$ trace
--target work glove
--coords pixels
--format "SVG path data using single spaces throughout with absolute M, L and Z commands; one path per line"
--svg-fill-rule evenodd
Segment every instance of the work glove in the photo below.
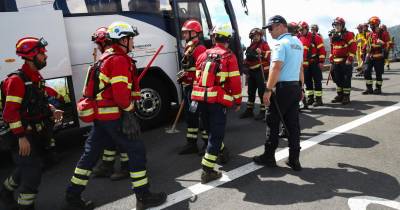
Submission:
M 139 120 L 136 116 L 134 112 L 131 112 L 123 111 L 122 116 L 122 132 L 131 140 L 137 140 L 141 132 L 140 123 L 139 125 Z

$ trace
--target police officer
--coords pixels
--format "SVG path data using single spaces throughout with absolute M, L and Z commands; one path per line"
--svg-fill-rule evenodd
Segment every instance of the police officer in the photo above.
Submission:
M 288 129 L 289 153 L 289 159 L 286 164 L 297 171 L 302 169 L 299 161 L 300 147 L 299 105 L 299 102 L 303 96 L 301 88 L 304 80 L 302 71 L 303 51 L 303 46 L 299 39 L 288 33 L 287 24 L 286 20 L 281 15 L 275 15 L 269 19 L 267 26 L 265 26 L 268 30 L 273 38 L 277 40 L 275 44 L 271 49 L 271 63 L 269 75 L 264 96 L 264 101 L 269 107 L 267 114 L 267 140 L 265 144 L 265 150 L 263 154 L 252 158 L 256 164 L 263 165 L 270 167 L 276 167 L 275 152 L 278 146 L 279 123 L 282 118 Z
M 193 112 L 188 111 L 191 103 L 192 103 L 191 96 L 192 91 L 193 87 L 193 83 L 195 79 L 195 75 L 196 69 L 195 65 L 198 58 L 206 49 L 206 47 L 200 43 L 200 36 L 202 32 L 202 27 L 199 21 L 192 19 L 185 21 L 182 27 L 182 35 L 186 42 L 182 64 L 183 70 L 178 73 L 178 81 L 182 84 L 183 88 L 185 108 L 185 114 L 187 126 L 187 131 L 186 135 L 187 143 L 178 154 L 182 155 L 187 154 L 198 153 L 197 141 L 199 130 L 199 111 Z M 204 143 L 201 151 L 200 152 L 202 156 L 207 145 L 208 139 L 208 135 L 206 130 L 202 129 L 200 133 Z
M 101 86 L 106 88 L 96 96 L 96 100 L 98 107 L 96 113 L 96 118 L 89 137 L 86 141 L 85 146 L 85 150 L 77 164 L 70 184 L 67 189 L 65 209 L 93 209 L 94 205 L 91 201 L 86 201 L 81 198 L 81 194 L 84 190 L 88 182 L 91 171 L 102 152 L 107 141 L 115 141 L 117 145 L 126 149 L 129 159 L 129 168 L 133 190 L 137 199 L 136 204 L 136 209 L 144 209 L 164 203 L 167 197 L 165 193 L 151 193 L 149 190 L 149 185 L 146 167 L 145 147 L 143 142 L 138 137 L 140 130 L 134 112 L 134 105 L 133 101 L 140 99 L 138 80 L 137 82 L 136 68 L 131 59 L 127 54 L 133 49 L 133 39 L 138 33 L 136 29 L 128 23 L 122 22 L 114 22 L 108 28 L 108 37 L 112 42 L 110 49 L 106 50 L 105 54 L 107 54 L 100 69 L 100 73 L 99 77 Z
M 267 42 L 263 40 L 263 31 L 258 28 L 254 28 L 249 32 L 249 37 L 251 40 L 251 44 L 246 50 L 246 56 L 245 63 L 249 69 L 248 74 L 248 100 L 246 105 L 247 107 L 245 111 L 240 116 L 241 119 L 253 116 L 253 112 L 256 95 L 256 91 L 258 90 L 258 94 L 261 103 L 260 108 L 259 114 L 255 118 L 256 120 L 260 120 L 265 118 L 265 114 L 266 108 L 263 102 L 263 95 L 265 87 L 265 79 L 267 75 L 265 73 L 269 67 L 269 63 L 270 49 Z
M 380 18 L 374 16 L 369 19 L 369 24 L 372 32 L 367 35 L 367 43 L 364 49 L 364 52 L 366 56 L 365 60 L 367 67 L 364 73 L 364 78 L 366 81 L 366 90 L 362 94 L 366 95 L 371 94 L 380 94 L 382 93 L 381 89 L 383 81 L 382 75 L 384 72 L 384 58 L 385 60 L 384 54 L 388 47 L 387 43 L 389 42 L 388 34 L 381 33 L 379 28 L 380 22 Z M 372 71 L 373 67 L 376 74 L 375 91 L 373 89 Z
M 196 66 L 196 81 L 193 87 L 192 100 L 199 102 L 198 107 L 209 132 L 209 139 L 207 149 L 201 163 L 203 170 L 201 177 L 202 184 L 218 179 L 222 176 L 221 172 L 215 171 L 214 168 L 217 158 L 226 160 L 227 154 L 227 149 L 223 144 L 226 122 L 226 109 L 236 104 L 237 106 L 235 111 L 239 111 L 241 102 L 241 83 L 239 70 L 236 56 L 231 52 L 228 48 L 232 34 L 232 27 L 228 24 L 224 24 L 216 27 L 213 31 L 216 43 L 214 47 L 208 50 L 199 57 Z M 220 162 L 227 162 L 222 160 Z
M 304 21 L 299 22 L 300 31 L 299 40 L 303 43 L 304 51 L 304 63 L 303 61 L 305 83 L 306 87 L 307 105 L 313 105 L 314 107 L 323 105 L 322 96 L 322 70 L 325 60 L 326 53 L 322 38 L 316 33 L 309 33 L 309 25 Z
M 120 153 L 120 170 L 114 172 L 114 165 L 117 153 L 116 145 L 114 141 L 107 141 L 103 152 L 102 159 L 101 163 L 97 167 L 93 169 L 93 173 L 94 177 L 110 177 L 110 179 L 114 181 L 129 177 L 128 162 L 128 154 L 124 150 L 124 148 L 117 148 Z M 97 49 L 103 54 L 106 50 L 110 48 L 112 43 L 107 37 L 107 27 L 100 27 L 94 32 L 91 38 L 93 42 L 97 45 Z
M 339 17 L 336 17 L 333 22 L 332 25 L 334 29 L 332 32 L 330 39 L 331 43 L 331 53 L 329 57 L 330 62 L 332 65 L 332 80 L 336 83 L 337 87 L 337 96 L 330 102 L 335 103 L 340 103 L 344 105 L 349 104 L 350 102 L 351 83 L 352 73 L 353 66 L 352 66 L 357 48 L 356 44 L 354 40 L 354 33 L 349 31 L 345 27 L 345 22 L 343 18 Z
M 20 69 L 8 75 L 3 84 L 1 90 L 2 94 L 3 117 L 5 122 L 8 123 L 11 132 L 7 140 L 12 142 L 12 151 L 14 160 L 16 164 L 16 168 L 12 174 L 4 181 L 0 194 L 0 198 L 7 207 L 9 209 L 17 208 L 21 210 L 33 210 L 35 203 L 41 179 L 43 164 L 42 160 L 45 156 L 51 143 L 53 124 L 54 120 L 59 123 L 62 119 L 62 111 L 56 109 L 49 104 L 45 85 L 45 81 L 39 71 L 45 67 L 47 58 L 46 51 L 47 42 L 42 38 L 26 37 L 19 40 L 16 45 L 16 53 L 25 61 Z M 13 195 L 16 190 L 18 197 L 16 202 Z

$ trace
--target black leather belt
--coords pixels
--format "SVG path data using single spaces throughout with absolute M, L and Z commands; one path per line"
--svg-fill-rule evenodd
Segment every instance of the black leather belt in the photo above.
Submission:
M 280 81 L 282 82 L 278 82 L 276 85 L 276 88 L 280 88 L 288 86 L 300 86 L 300 82 L 298 81 Z

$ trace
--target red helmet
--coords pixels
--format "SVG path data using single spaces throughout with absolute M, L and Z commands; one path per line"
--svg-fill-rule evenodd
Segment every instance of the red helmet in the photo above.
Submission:
M 250 31 L 249 35 L 249 38 L 252 39 L 255 34 L 260 34 L 258 35 L 263 36 L 263 31 L 259 28 L 254 28 Z
M 200 23 L 201 22 L 197 22 L 199 21 L 192 19 L 190 19 L 186 21 L 185 22 L 182 27 L 181 31 L 194 31 L 198 33 L 202 32 L 202 27 Z
M 298 25 L 300 28 L 301 29 L 307 29 L 308 31 L 309 27 L 308 23 L 304 21 L 300 21 L 298 24 Z
M 99 28 L 93 33 L 92 37 L 92 41 L 96 43 L 101 44 L 105 43 L 107 39 L 107 27 L 101 27 Z
M 343 18 L 339 17 L 336 17 L 333 22 L 332 25 L 333 26 L 337 25 L 335 24 L 340 24 L 344 27 L 345 26 L 345 22 Z
M 22 57 L 33 57 L 40 53 L 43 53 L 48 51 L 44 48 L 48 45 L 47 41 L 42 38 L 39 39 L 34 37 L 25 37 L 21 39 L 16 43 L 16 54 Z
M 371 26 L 372 25 L 379 26 L 380 22 L 381 22 L 379 18 L 380 17 L 374 16 L 370 18 L 368 22 Z

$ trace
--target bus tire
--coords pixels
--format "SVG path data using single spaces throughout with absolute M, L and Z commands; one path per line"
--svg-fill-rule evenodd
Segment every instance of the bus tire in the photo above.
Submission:
M 162 80 L 156 77 L 151 77 L 147 78 L 144 78 L 140 85 L 141 87 L 141 100 L 136 102 L 136 114 L 140 119 L 142 128 L 146 129 L 156 127 L 167 120 L 169 112 L 171 108 L 171 98 L 167 87 Z

